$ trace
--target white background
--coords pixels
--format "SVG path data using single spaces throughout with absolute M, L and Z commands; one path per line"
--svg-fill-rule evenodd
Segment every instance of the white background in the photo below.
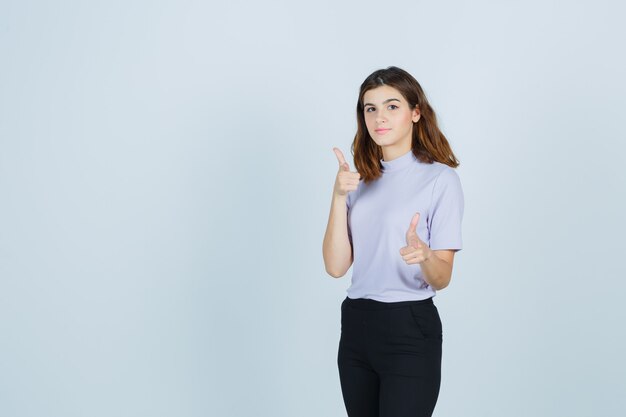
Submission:
M 626 363 L 623 249 L 626 171 L 623 166 L 626 98 L 623 7 L 618 1 L 339 2 L 218 2 L 137 0 L 88 2 L 2 1 L 0 15 L 0 416 L 27 416 L 345 416 L 336 362 L 340 325 L 340 307 L 352 272 L 336 280 L 325 273 L 321 249 L 338 165 L 332 147 L 341 148 L 354 171 L 350 147 L 356 128 L 355 110 L 359 84 L 374 70 L 396 64 L 420 81 L 461 164 L 458 169 L 465 193 L 464 249 L 456 255 L 452 284 L 435 296 L 444 327 L 443 376 L 436 417 L 624 416 Z

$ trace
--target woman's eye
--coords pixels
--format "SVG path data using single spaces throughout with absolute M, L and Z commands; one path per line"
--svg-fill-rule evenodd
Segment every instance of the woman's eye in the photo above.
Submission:
M 365 112 L 370 112 L 370 110 L 374 109 L 373 107 L 369 107 L 365 109 Z M 389 105 L 389 107 L 398 108 L 398 106 L 391 104 L 393 105 Z

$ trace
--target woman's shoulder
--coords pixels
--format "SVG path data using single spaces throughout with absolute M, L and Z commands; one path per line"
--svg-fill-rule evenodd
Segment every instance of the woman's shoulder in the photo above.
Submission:
M 437 161 L 433 161 L 432 163 L 422 163 L 422 172 L 426 172 L 429 177 L 438 181 L 441 180 L 447 181 L 452 180 L 459 177 L 456 169 L 448 165 Z
M 437 193 L 450 188 L 461 188 L 461 181 L 456 169 L 446 164 L 435 161 L 430 164 L 427 164 L 426 175 L 428 181 L 434 189 L 433 192 Z

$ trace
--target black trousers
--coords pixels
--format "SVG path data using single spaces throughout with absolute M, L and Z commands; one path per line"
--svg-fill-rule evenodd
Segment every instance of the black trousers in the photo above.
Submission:
M 344 403 L 349 417 L 428 417 L 432 415 L 439 393 L 441 377 L 442 325 L 438 311 L 432 299 L 384 303 L 370 299 L 351 299 L 347 297 L 341 305 L 341 332 L 337 360 Z

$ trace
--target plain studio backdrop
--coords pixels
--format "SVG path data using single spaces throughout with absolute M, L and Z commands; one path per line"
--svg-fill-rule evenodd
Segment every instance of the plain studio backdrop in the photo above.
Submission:
M 436 295 L 444 332 L 441 392 L 435 412 L 436 417 L 623 416 L 626 411 L 624 239 L 626 107 L 623 7 L 619 1 L 531 2 L 256 2 L 147 1 L 53 2 L 13 0 L 0 5 L 0 415 L 9 417 L 138 416 L 345 416 L 336 361 L 340 329 L 340 307 L 353 271 L 336 280 L 325 273 L 321 250 L 338 163 L 331 148 L 339 147 L 355 170 L 350 148 L 356 127 L 355 111 L 359 85 L 371 71 L 393 65 L 406 69 L 421 83 L 459 160 L 464 195 L 463 248 L 456 256 L 451 285 Z

